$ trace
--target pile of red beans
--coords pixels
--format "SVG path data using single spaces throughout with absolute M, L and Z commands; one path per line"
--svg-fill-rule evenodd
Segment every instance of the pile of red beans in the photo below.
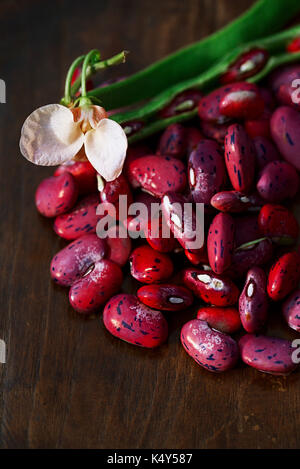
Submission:
M 75 161 L 57 168 L 53 176 L 42 181 L 36 192 L 36 205 L 39 212 L 46 217 L 54 217 L 54 232 L 71 243 L 52 258 L 50 270 L 53 281 L 69 290 L 70 305 L 80 314 L 88 315 L 103 311 L 103 321 L 108 331 L 118 338 L 135 345 L 152 348 L 162 345 L 168 338 L 168 325 L 164 313 L 185 311 L 194 304 L 199 308 L 196 317 L 182 327 L 181 342 L 187 353 L 200 365 L 209 371 L 220 372 L 233 368 L 240 360 L 261 371 L 282 375 L 288 374 L 298 366 L 293 344 L 283 338 L 266 336 L 264 330 L 275 303 L 280 302 L 283 317 L 290 328 L 300 332 L 300 255 L 296 247 L 300 227 L 290 207 L 299 190 L 300 150 L 300 105 L 295 98 L 294 80 L 300 78 L 300 65 L 292 65 L 276 71 L 262 87 L 246 82 L 227 84 L 199 99 L 199 120 L 191 125 L 172 124 L 158 139 L 156 151 L 147 144 L 139 144 L 129 148 L 122 176 L 98 190 L 96 173 L 88 161 Z M 178 224 L 178 209 L 188 202 L 205 204 L 205 245 L 199 249 L 190 249 L 187 235 Z M 139 230 L 145 234 L 144 239 L 134 240 L 129 237 L 118 237 L 112 229 L 105 240 L 97 237 L 96 228 L 101 216 L 96 214 L 99 203 L 116 206 L 118 232 Z M 119 222 L 118 204 L 120 195 L 127 195 L 128 203 L 141 202 L 150 208 L 152 203 L 161 203 L 161 210 L 150 219 L 132 215 Z M 138 282 L 136 294 L 122 293 L 123 273 L 129 260 L 130 274 Z M 162 236 L 162 226 L 166 222 L 172 235 L 167 239 Z M 196 209 L 191 214 L 191 226 L 196 226 Z M 155 222 L 157 229 L 154 234 L 152 227 Z

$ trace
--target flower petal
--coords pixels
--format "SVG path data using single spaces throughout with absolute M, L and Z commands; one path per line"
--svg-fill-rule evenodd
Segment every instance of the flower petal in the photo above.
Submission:
M 72 112 L 67 108 L 58 104 L 51 104 L 42 107 L 36 110 L 27 118 L 22 127 L 20 143 L 20 149 L 23 156 L 33 163 L 44 166 L 58 165 L 70 160 L 74 157 L 83 145 L 84 139 L 79 123 L 74 122 Z
M 106 118 L 101 120 L 97 128 L 89 131 L 85 134 L 85 149 L 87 157 L 90 162 L 101 176 L 107 181 L 112 181 L 115 179 L 121 174 L 126 154 L 128 144 L 125 132 L 119 124 L 112 120 Z

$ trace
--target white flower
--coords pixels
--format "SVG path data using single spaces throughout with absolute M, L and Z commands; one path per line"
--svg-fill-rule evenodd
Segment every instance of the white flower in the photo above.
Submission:
M 50 104 L 35 110 L 25 121 L 22 128 L 20 142 L 20 150 L 24 157 L 35 164 L 45 166 L 53 166 L 62 164 L 73 159 L 83 146 L 87 158 L 101 176 L 107 181 L 111 181 L 115 179 L 121 174 L 126 154 L 128 144 L 125 132 L 119 124 L 108 118 L 105 110 L 99 106 L 92 105 L 71 109 L 58 104 Z

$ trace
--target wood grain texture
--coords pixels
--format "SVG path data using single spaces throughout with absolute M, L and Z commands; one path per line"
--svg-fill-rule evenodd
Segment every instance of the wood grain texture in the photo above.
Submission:
M 98 46 L 105 58 L 125 48 L 131 51 L 128 63 L 110 75 L 131 73 L 172 51 L 204 36 L 225 24 L 252 4 L 252 0 L 165 0 L 158 2 L 151 0 L 52 0 L 1 0 L 0 5 L 0 51 L 1 77 L 7 83 L 7 105 L 0 104 L 0 186 L 1 190 L 0 243 L 1 256 L 0 281 L 0 338 L 7 342 L 7 364 L 0 366 L 0 448 L 298 448 L 300 443 L 299 418 L 300 409 L 299 372 L 286 379 L 267 376 L 242 366 L 226 374 L 216 376 L 203 370 L 186 355 L 179 342 L 180 327 L 191 317 L 191 313 L 170 317 L 171 334 L 168 344 L 155 351 L 142 350 L 117 340 L 106 332 L 100 318 L 82 320 L 68 306 L 67 291 L 52 285 L 49 275 L 49 259 L 65 244 L 53 233 L 51 221 L 45 220 L 37 214 L 34 205 L 35 188 L 41 179 L 51 174 L 52 170 L 34 167 L 21 158 L 18 147 L 20 128 L 25 117 L 34 109 L 44 104 L 56 102 L 61 95 L 67 67 L 76 56 Z M 283 330 L 286 337 L 295 337 L 273 313 L 270 332 Z

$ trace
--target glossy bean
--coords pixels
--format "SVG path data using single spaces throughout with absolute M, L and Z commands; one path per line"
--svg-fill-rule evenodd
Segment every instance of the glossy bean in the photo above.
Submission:
M 198 319 L 194 319 L 183 326 L 181 333 L 181 342 L 186 352 L 201 366 L 207 370 L 213 372 L 223 372 L 233 368 L 236 364 L 239 357 L 239 352 L 237 343 L 229 336 L 218 331 L 211 329 L 207 323 Z

